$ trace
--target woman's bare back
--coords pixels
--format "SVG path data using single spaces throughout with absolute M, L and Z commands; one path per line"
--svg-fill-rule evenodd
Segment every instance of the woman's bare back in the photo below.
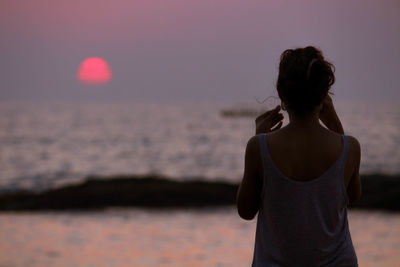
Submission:
M 311 129 L 292 129 L 289 127 L 285 127 L 279 130 L 269 133 L 267 144 L 269 152 L 273 161 L 282 174 L 288 178 L 297 181 L 308 181 L 316 179 L 325 173 L 338 159 L 343 147 L 341 135 L 322 127 Z M 357 140 L 350 136 L 349 141 L 349 150 L 344 172 L 344 182 L 347 189 L 355 172 L 357 172 Z

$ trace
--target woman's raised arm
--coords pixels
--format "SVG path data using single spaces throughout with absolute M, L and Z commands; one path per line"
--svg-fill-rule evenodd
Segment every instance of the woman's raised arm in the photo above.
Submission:
M 323 103 L 323 107 L 319 114 L 320 119 L 324 124 L 327 128 L 339 134 L 344 134 L 344 130 L 340 120 L 335 110 L 332 99 L 328 94 L 324 99 Z

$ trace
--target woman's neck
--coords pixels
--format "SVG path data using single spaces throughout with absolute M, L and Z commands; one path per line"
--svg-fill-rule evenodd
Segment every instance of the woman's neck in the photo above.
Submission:
M 305 128 L 303 129 L 310 128 L 317 128 L 321 127 L 321 125 L 319 121 L 319 113 L 318 111 L 314 111 L 307 113 L 299 115 L 295 114 L 292 112 L 288 111 L 289 117 L 289 123 L 290 127 L 297 128 Z

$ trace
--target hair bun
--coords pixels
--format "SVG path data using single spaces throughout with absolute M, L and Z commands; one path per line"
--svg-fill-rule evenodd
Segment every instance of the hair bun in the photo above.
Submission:
M 334 70 L 334 66 L 324 59 L 321 51 L 314 47 L 309 46 L 304 48 L 290 49 L 284 51 L 281 55 L 279 67 L 279 74 L 277 82 L 277 87 L 278 93 L 282 101 L 286 103 L 288 109 L 294 112 L 301 113 L 311 111 L 323 101 L 323 99 L 335 81 Z
M 308 66 L 307 71 L 306 79 L 308 80 L 310 79 L 310 75 L 311 69 L 313 65 L 318 59 L 319 58 L 315 58 L 311 60 Z

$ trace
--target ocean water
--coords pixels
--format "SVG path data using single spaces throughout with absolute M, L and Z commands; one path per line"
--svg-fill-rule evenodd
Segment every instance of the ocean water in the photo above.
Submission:
M 192 266 L 205 267 L 237 267 L 250 266 L 253 254 L 256 220 L 248 221 L 241 220 L 232 206 L 227 208 L 207 210 L 180 210 L 152 211 L 137 209 L 111 209 L 103 212 L 81 213 L 0 213 L 0 266 L 31 267 L 54 266 L 62 267 L 79 266 L 118 266 L 153 267 L 157 266 L 180 267 Z M 395 267 L 400 265 L 400 214 L 362 211 L 349 211 L 349 226 L 360 267 Z
M 34 104 L 16 104 L 6 103 L 0 105 L 0 191 L 23 189 L 42 190 L 50 187 L 79 182 L 89 175 L 144 174 L 161 174 L 180 180 L 198 178 L 206 180 L 220 180 L 239 182 L 243 172 L 245 144 L 254 133 L 254 118 L 223 118 L 220 113 L 221 109 L 236 108 L 234 104 L 68 104 L 64 103 Z M 254 245 L 255 221 L 244 221 L 238 216 L 234 206 L 215 209 L 179 210 L 111 209 L 99 212 L 0 212 L 0 266 L 150 266 L 250 266 Z M 363 103 L 337 103 L 337 110 L 347 134 L 357 137 L 361 144 L 362 154 L 361 173 L 400 174 L 400 109 L 398 105 Z M 349 224 L 360 267 L 400 266 L 400 213 L 349 210 Z M 257 109 L 267 107 L 254 103 Z
M 68 104 L 64 103 L 32 104 L 15 104 L 5 103 L 0 105 L 0 190 L 11 190 L 19 188 L 27 188 L 36 190 L 67 183 L 77 182 L 89 175 L 140 174 L 159 174 L 168 176 L 174 179 L 190 179 L 194 177 L 207 180 L 225 180 L 239 183 L 243 172 L 245 144 L 254 133 L 254 117 L 230 118 L 222 117 L 220 111 L 226 108 L 235 108 L 234 104 L 103 104 Z M 395 104 L 349 103 L 337 103 L 337 110 L 345 129 L 345 133 L 357 137 L 361 144 L 362 152 L 361 173 L 400 174 L 400 106 Z M 269 108 L 254 102 L 254 108 Z

